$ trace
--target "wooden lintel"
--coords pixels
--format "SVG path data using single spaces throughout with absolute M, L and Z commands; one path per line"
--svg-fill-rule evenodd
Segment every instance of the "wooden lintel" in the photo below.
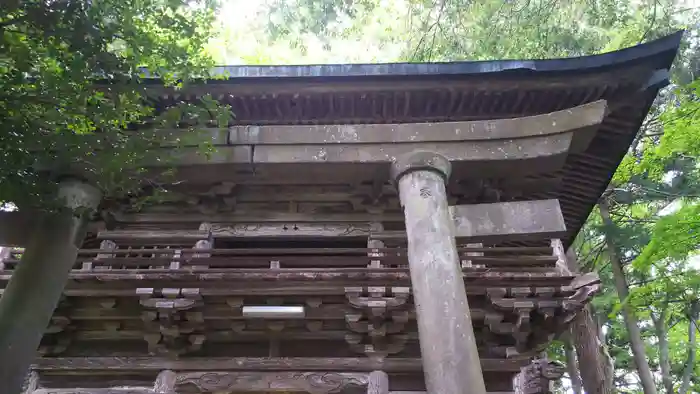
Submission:
M 293 239 L 302 238 L 349 237 L 354 237 L 367 238 L 371 231 L 371 227 L 369 223 L 354 224 L 344 223 L 271 223 L 267 224 L 255 223 L 229 224 L 221 224 L 213 223 L 211 227 L 213 238 L 243 238 L 247 239 L 254 238 L 289 238 Z
M 304 268 L 300 269 L 213 269 L 198 271 L 181 271 L 165 269 L 146 269 L 114 270 L 90 272 L 75 270 L 71 272 L 67 289 L 73 288 L 77 284 L 99 283 L 102 287 L 110 283 L 139 283 L 167 281 L 175 282 L 200 282 L 203 287 L 206 283 L 237 282 L 240 287 L 269 284 L 278 287 L 290 288 L 294 286 L 303 286 L 304 283 L 317 284 L 324 282 L 329 285 L 335 283 L 357 283 L 361 286 L 404 286 L 410 284 L 410 277 L 408 269 L 398 268 L 365 269 L 347 268 L 313 269 Z M 529 281 L 534 285 L 564 282 L 568 285 L 576 277 L 570 276 L 561 276 L 555 272 L 530 272 L 530 269 L 515 272 L 511 270 L 503 272 L 487 268 L 468 267 L 463 269 L 463 275 L 466 282 L 473 285 L 482 284 L 495 286 L 501 284 L 509 287 L 518 281 Z M 12 275 L 9 274 L 0 275 L 0 284 L 7 283 Z
M 369 223 L 374 221 L 381 222 L 403 222 L 404 218 L 402 213 L 380 214 L 359 213 L 339 214 L 311 214 L 268 212 L 262 212 L 254 214 L 239 213 L 228 214 L 224 213 L 208 215 L 204 214 L 153 214 L 145 213 L 123 214 L 115 214 L 116 222 L 137 224 L 196 223 L 206 222 L 213 223 L 334 223 Z
M 254 392 L 265 392 L 274 387 L 276 392 L 281 389 L 290 392 L 325 393 L 344 391 L 352 387 L 356 390 L 364 390 L 368 383 L 368 374 L 353 372 L 303 371 L 285 372 L 281 371 L 267 372 L 251 371 L 247 372 L 213 371 L 199 372 L 178 372 L 174 392 L 201 393 L 234 393 L 247 391 Z
M 315 144 L 299 145 L 264 145 L 256 146 L 251 161 L 256 164 L 306 164 L 341 163 L 356 164 L 367 163 L 388 164 L 394 162 L 398 157 L 419 149 L 428 149 L 438 152 L 450 161 L 472 163 L 510 162 L 511 161 L 541 159 L 553 157 L 564 157 L 570 149 L 573 138 L 573 132 L 557 134 L 533 136 L 525 138 L 472 141 L 429 142 L 421 143 L 395 143 L 391 142 L 375 144 L 331 144 L 319 145 Z M 219 154 L 212 156 L 211 162 L 221 164 L 230 162 L 230 151 L 240 146 L 218 148 Z M 176 165 L 194 165 L 208 163 L 201 160 L 191 161 L 180 161 Z
M 188 242 L 194 243 L 200 240 L 209 238 L 209 232 L 198 230 L 160 230 L 156 231 L 142 230 L 106 230 L 98 232 L 97 239 L 102 240 L 110 240 L 119 243 L 125 241 L 131 243 L 134 241 L 140 241 L 141 243 L 156 244 L 166 244 Z
M 462 243 L 471 242 L 488 243 L 506 241 L 518 241 L 539 240 L 566 237 L 566 227 L 558 200 L 554 199 L 548 200 L 539 200 L 451 206 L 450 211 L 453 218 L 455 236 Z M 383 240 L 405 240 L 407 234 L 403 231 L 387 231 L 370 234 L 372 239 Z
M 489 242 L 560 238 L 566 235 L 566 228 L 558 199 L 540 200 L 452 206 L 450 210 L 453 217 L 455 237 L 475 242 Z
M 215 217 L 207 217 L 200 215 L 133 214 L 120 216 L 116 219 L 121 222 L 142 223 L 200 222 L 204 219 L 212 219 L 212 232 L 215 237 L 288 237 L 369 236 L 373 239 L 405 238 L 405 232 L 371 232 L 368 223 L 373 222 L 404 221 L 401 214 L 379 215 L 355 214 L 306 215 L 302 214 L 261 214 L 256 217 L 249 215 L 223 215 Z M 464 205 L 449 207 L 454 221 L 456 237 L 469 242 L 484 242 L 558 238 L 566 235 L 566 228 L 558 199 Z M 100 232 L 99 239 L 114 239 L 119 236 L 131 238 L 166 239 L 180 238 L 201 239 L 202 235 L 195 231 L 163 231 L 159 232 L 139 231 L 133 232 Z
M 357 144 L 443 142 L 456 141 L 476 141 L 504 139 L 515 139 L 556 134 L 573 131 L 577 132 L 597 126 L 601 123 L 606 113 L 607 106 L 604 99 L 573 108 L 540 115 L 517 118 L 455 122 L 387 124 L 304 125 L 236 126 L 229 128 L 228 145 L 289 145 L 312 144 Z
M 92 357 L 58 358 L 38 358 L 31 368 L 38 371 L 49 371 L 53 373 L 68 372 L 66 373 L 88 372 L 121 373 L 127 371 L 159 371 L 163 370 L 184 371 L 277 371 L 281 370 L 302 371 L 329 371 L 370 372 L 376 370 L 382 370 L 386 372 L 413 372 L 422 370 L 421 360 L 417 358 L 386 358 L 382 360 L 363 357 L 357 358 L 315 358 L 308 357 L 298 358 L 257 358 L 253 357 L 231 358 L 197 358 L 175 359 L 152 357 Z M 483 371 L 500 371 L 519 372 L 521 367 L 529 363 L 528 359 L 521 360 L 515 359 L 487 359 L 482 358 L 481 362 Z
M 163 392 L 155 392 L 153 388 L 141 387 L 120 387 L 118 388 L 49 388 L 51 389 L 43 388 L 37 390 L 30 394 L 170 394 Z

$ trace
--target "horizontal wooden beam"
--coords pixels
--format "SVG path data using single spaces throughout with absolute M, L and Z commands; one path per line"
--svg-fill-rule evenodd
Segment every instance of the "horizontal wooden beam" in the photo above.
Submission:
M 251 248 L 231 249 L 223 248 L 205 249 L 193 248 L 148 250 L 143 252 L 154 254 L 161 257 L 170 256 L 175 254 L 202 253 L 213 256 L 268 256 L 273 257 L 288 256 L 372 256 L 368 253 L 380 253 L 384 256 L 407 256 L 407 248 L 395 248 L 267 248 Z M 553 256 L 553 248 L 549 246 L 533 247 L 526 246 L 504 247 L 488 247 L 462 246 L 456 248 L 459 253 L 486 253 L 490 256 L 494 254 L 514 254 L 518 256 L 540 255 Z M 79 249 L 79 256 L 92 256 L 106 252 L 102 249 Z M 122 256 L 131 255 L 139 251 L 124 249 L 109 251 L 112 256 Z
M 38 389 L 30 393 L 28 392 L 25 394 L 172 394 L 167 392 L 156 392 L 153 388 L 141 387 L 120 387 L 118 388 L 44 388 Z
M 398 157 L 419 149 L 430 149 L 441 154 L 451 161 L 459 162 L 480 163 L 499 161 L 529 160 L 557 156 L 565 156 L 570 148 L 574 133 L 565 133 L 546 136 L 537 136 L 519 139 L 453 142 L 400 143 L 315 145 L 266 145 L 256 146 L 251 161 L 256 164 L 285 164 L 308 163 L 316 164 L 329 163 L 391 163 Z M 229 147 L 218 149 L 219 153 L 213 153 L 211 163 L 230 163 Z M 196 164 L 207 164 L 201 161 L 183 162 L 179 165 Z
M 58 388 L 47 389 L 45 388 L 39 389 L 27 394 L 171 394 L 166 392 L 156 392 L 153 388 L 137 387 L 121 387 L 119 388 L 74 388 L 70 389 L 66 388 L 56 389 Z M 390 394 L 427 394 L 423 391 L 391 391 Z M 508 392 L 501 391 L 495 392 L 489 391 L 485 394 L 513 394 L 512 390 Z
M 127 242 L 131 245 L 135 241 L 151 245 L 156 244 L 179 244 L 189 242 L 193 244 L 200 240 L 205 240 L 209 238 L 210 232 L 201 230 L 108 230 L 98 232 L 97 239 L 102 240 L 110 240 L 117 243 L 122 242 Z
M 371 227 L 369 223 L 310 223 L 268 224 L 255 223 L 243 224 L 219 224 L 215 223 L 211 225 L 212 236 L 215 238 L 237 238 L 254 239 L 259 238 L 292 239 L 307 238 L 350 237 L 366 239 L 372 231 Z
M 189 213 L 177 214 L 145 213 L 115 214 L 116 221 L 122 223 L 147 224 L 186 223 L 195 223 L 199 224 L 203 222 L 217 223 L 341 223 L 399 222 L 404 222 L 404 217 L 402 213 L 387 213 L 381 214 L 359 213 L 328 214 L 308 213 L 258 212 L 256 213 L 239 213 L 203 214 Z
M 70 275 L 65 294 L 81 288 L 89 289 L 98 286 L 107 294 L 111 285 L 119 287 L 162 287 L 164 282 L 170 287 L 198 287 L 203 294 L 206 288 L 217 288 L 233 286 L 228 292 L 237 291 L 241 294 L 291 294 L 328 293 L 331 289 L 334 293 L 345 294 L 344 287 L 369 286 L 410 286 L 410 276 L 407 268 L 362 269 L 356 268 L 305 269 L 209 269 L 200 271 L 159 269 L 146 269 L 91 271 L 74 270 Z M 533 272 L 532 268 L 517 270 L 499 271 L 493 268 L 468 267 L 463 269 L 463 276 L 467 286 L 501 287 L 548 286 L 570 285 L 576 277 L 558 275 L 553 269 L 548 272 Z M 11 273 L 0 275 L 0 287 L 4 287 L 11 277 Z
M 93 357 L 57 358 L 38 358 L 32 366 L 33 370 L 56 373 L 65 372 L 69 373 L 84 372 L 122 373 L 129 371 L 139 372 L 168 370 L 181 371 L 277 371 L 281 370 L 304 371 L 329 371 L 370 372 L 376 370 L 382 370 L 388 372 L 416 372 L 422 370 L 421 360 L 417 358 L 386 358 L 382 360 L 364 357 L 358 358 L 321 358 L 315 357 L 291 358 L 257 357 L 223 358 L 197 358 L 175 359 L 152 357 Z M 510 359 L 482 359 L 481 362 L 483 371 L 504 371 L 519 372 L 520 367 L 528 364 L 530 360 Z
M 454 222 L 455 237 L 477 242 L 520 241 L 524 240 L 560 238 L 566 235 L 566 228 L 558 199 L 542 200 L 452 206 L 450 209 Z
M 454 222 L 455 236 L 463 241 L 476 242 L 492 242 L 558 238 L 566 235 L 566 228 L 558 199 L 462 205 L 450 207 Z M 384 239 L 405 238 L 405 231 L 380 232 L 372 231 L 369 222 L 381 222 L 387 219 L 403 221 L 402 215 L 391 216 L 355 214 L 338 215 L 262 214 L 255 218 L 251 216 L 241 215 L 234 215 L 211 217 L 217 223 L 211 224 L 214 238 L 244 238 L 347 237 L 370 237 L 374 239 Z M 140 215 L 122 216 L 117 220 L 139 223 L 158 223 L 189 220 L 185 215 L 161 215 Z M 131 238 L 140 237 L 149 238 L 156 237 L 157 232 L 141 231 L 127 232 L 123 231 L 118 233 Z M 160 238 L 173 238 L 177 234 L 188 234 L 192 231 L 171 232 L 162 230 Z M 192 215 L 201 220 L 203 215 Z M 221 223 L 228 220 L 234 223 Z
M 545 114 L 518 118 L 457 122 L 382 124 L 305 125 L 243 126 L 234 126 L 229 129 L 228 145 L 292 145 L 315 144 L 358 144 L 475 141 L 524 138 L 557 134 L 567 132 L 579 132 L 599 125 L 605 116 L 607 107 L 605 99 L 572 108 Z M 212 135 L 221 135 L 211 131 Z
M 177 166 L 186 166 L 210 164 L 238 164 L 242 165 L 261 164 L 348 163 L 391 163 L 398 157 L 411 151 L 430 148 L 452 161 L 474 163 L 500 161 L 527 160 L 565 155 L 569 152 L 581 152 L 586 149 L 607 112 L 607 103 L 602 100 L 576 107 L 551 113 L 519 118 L 455 122 L 388 124 L 332 125 L 238 126 L 230 128 L 225 146 L 221 143 L 222 129 L 213 129 L 204 132 L 202 139 L 217 142 L 217 149 L 209 155 L 202 155 L 196 147 L 174 150 L 165 148 L 162 152 L 175 160 Z M 152 165 L 156 167 L 162 165 L 162 161 L 154 159 Z M 171 136 L 177 136 L 178 131 L 166 130 Z
M 477 242 L 494 243 L 508 241 L 518 241 L 545 240 L 564 237 L 566 233 L 566 227 L 558 200 L 554 199 L 528 201 L 462 205 L 449 207 L 454 223 L 454 235 L 461 242 Z M 402 241 L 406 239 L 406 231 L 385 231 L 373 233 L 369 236 L 373 239 L 388 241 Z

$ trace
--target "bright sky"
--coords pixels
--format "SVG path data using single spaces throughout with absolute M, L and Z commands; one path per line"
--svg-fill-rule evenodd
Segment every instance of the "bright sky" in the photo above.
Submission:
M 232 65 L 241 64 L 357 63 L 393 61 L 399 57 L 406 43 L 385 44 L 379 48 L 376 38 L 383 28 L 405 28 L 406 18 L 387 19 L 385 10 L 384 18 L 367 27 L 359 40 L 333 40 L 330 51 L 326 50 L 318 39 L 310 35 L 303 41 L 308 51 L 302 59 L 297 52 L 286 43 L 268 44 L 261 29 L 266 22 L 265 15 L 260 14 L 272 0 L 222 0 L 223 4 L 218 18 L 224 29 L 223 38 L 212 44 L 210 50 L 220 64 Z M 377 0 L 381 8 L 390 10 L 389 15 L 407 10 L 407 0 Z M 684 0 L 683 4 L 688 8 L 700 8 L 700 0 Z M 227 53 L 226 48 L 232 51 Z
M 218 61 L 228 65 L 243 64 L 269 64 L 358 63 L 391 61 L 398 58 L 405 43 L 390 44 L 384 43 L 379 47 L 376 37 L 385 29 L 402 25 L 404 18 L 396 18 L 392 20 L 383 20 L 367 25 L 361 39 L 348 40 L 334 39 L 330 50 L 324 49 L 323 43 L 311 34 L 306 37 L 304 44 L 308 50 L 302 59 L 298 51 L 283 43 L 269 44 L 260 30 L 266 22 L 265 15 L 261 15 L 271 0 L 224 0 L 220 11 L 219 20 L 224 28 L 224 39 L 212 44 L 212 53 Z M 405 0 L 377 0 L 385 10 L 407 10 Z M 236 53 L 226 53 L 226 46 Z

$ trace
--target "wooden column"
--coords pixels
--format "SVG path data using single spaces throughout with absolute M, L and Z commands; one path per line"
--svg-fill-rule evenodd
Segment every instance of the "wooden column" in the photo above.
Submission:
M 450 163 L 446 158 L 431 152 L 416 152 L 400 158 L 392 167 L 392 175 L 398 185 L 400 198 L 404 211 L 408 245 L 408 258 L 417 316 L 421 352 L 427 392 L 431 394 L 485 394 L 485 386 L 470 315 L 464 283 L 453 234 L 453 222 L 448 210 L 445 182 L 450 172 Z
M 70 271 L 75 263 L 78 251 L 84 239 L 88 217 L 87 211 L 95 208 L 100 200 L 100 192 L 91 186 L 77 181 L 65 181 L 59 185 L 59 198 L 69 209 L 61 213 L 43 216 L 31 239 L 0 300 L 0 394 L 18 394 L 22 391 L 23 381 L 35 356 L 42 337 L 62 293 Z
M 383 371 L 374 371 L 369 374 L 367 394 L 389 394 L 389 383 L 388 374 Z

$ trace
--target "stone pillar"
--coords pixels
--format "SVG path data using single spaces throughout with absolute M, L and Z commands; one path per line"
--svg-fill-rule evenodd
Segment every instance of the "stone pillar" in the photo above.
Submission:
M 464 283 L 453 234 L 453 221 L 449 214 L 445 185 L 450 172 L 450 162 L 442 156 L 431 152 L 416 152 L 396 160 L 392 168 L 392 175 L 398 186 L 401 203 L 404 210 L 408 244 L 408 258 L 417 316 L 421 353 L 427 393 L 434 394 L 485 394 L 485 388 Z
M 58 197 L 67 209 L 60 213 L 47 215 L 41 218 L 38 225 L 27 246 L 21 260 L 13 274 L 0 301 L 0 394 L 18 394 L 22 391 L 23 381 L 35 357 L 38 346 L 61 296 L 69 274 L 76 260 L 78 250 L 83 242 L 89 217 L 88 212 L 98 205 L 101 197 L 98 190 L 86 184 L 72 180 L 60 183 Z

